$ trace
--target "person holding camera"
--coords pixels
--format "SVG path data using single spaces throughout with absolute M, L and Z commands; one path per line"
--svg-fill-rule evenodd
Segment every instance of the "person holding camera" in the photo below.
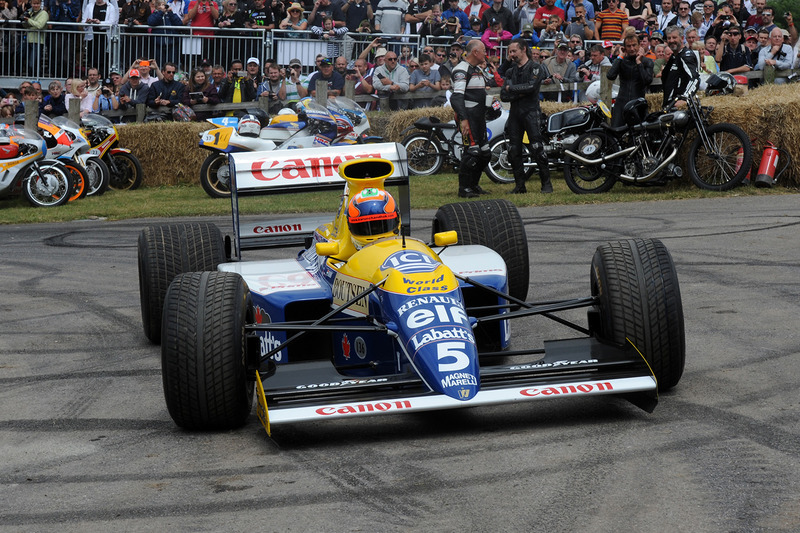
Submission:
M 201 37 L 201 47 L 200 52 L 203 57 L 213 57 L 213 39 L 214 33 L 213 29 L 215 20 L 220 16 L 220 11 L 217 3 L 212 0 L 191 0 L 182 21 L 184 26 L 190 26 L 197 29 L 193 30 L 192 35 Z
M 308 95 L 308 77 L 302 73 L 302 62 L 298 59 L 291 59 L 286 70 L 286 74 L 287 80 L 285 86 L 286 94 L 285 99 L 288 101 L 298 100 Z
M 92 104 L 92 113 L 102 113 L 103 111 L 118 110 L 120 103 L 118 97 L 114 95 L 111 88 L 107 85 L 103 85 L 95 94 L 95 98 Z
M 97 66 L 102 72 L 106 72 L 108 60 L 107 46 L 111 30 L 119 21 L 119 8 L 116 0 L 112 0 L 111 5 L 105 0 L 86 1 L 80 22 L 86 24 L 84 38 L 87 43 L 87 63 Z
M 717 46 L 715 59 L 719 65 L 720 72 L 727 72 L 731 74 L 737 74 L 747 72 L 752 69 L 751 55 L 750 50 L 741 42 L 742 33 L 740 27 L 733 26 L 724 30 L 722 34 L 722 45 Z
M 30 30 L 25 33 L 27 42 L 26 48 L 26 63 L 29 70 L 29 75 L 36 75 L 34 69 L 40 64 L 41 58 L 41 50 L 45 42 L 44 31 L 49 20 L 49 16 L 48 12 L 42 9 L 42 0 L 31 0 L 29 8 L 19 15 L 23 28 Z
M 345 16 L 345 27 L 351 32 L 357 32 L 362 22 L 365 20 L 372 22 L 374 18 L 374 11 L 371 2 L 367 0 L 347 0 L 342 2 L 341 9 Z
M 155 5 L 155 9 L 147 20 L 147 24 L 152 27 L 151 32 L 155 37 L 153 38 L 154 56 L 154 60 L 157 59 L 157 63 L 164 64 L 169 61 L 177 60 L 177 57 L 168 57 L 167 53 L 175 54 L 175 38 L 172 36 L 176 30 L 165 27 L 174 26 L 183 26 L 182 21 L 180 17 L 172 11 L 166 0 L 156 0 Z
M 268 110 L 270 114 L 276 114 L 282 107 L 287 98 L 287 80 L 281 77 L 280 67 L 276 64 L 271 64 L 267 71 L 267 78 L 258 86 L 257 93 L 259 97 L 268 99 Z
M 129 31 L 133 33 L 147 33 L 147 28 L 136 28 L 139 26 L 148 25 L 148 19 L 152 13 L 150 2 L 146 0 L 130 0 L 121 8 L 120 15 L 120 23 L 126 26 Z
M 738 27 L 738 22 L 733 15 L 730 5 L 726 3 L 719 10 L 711 26 L 707 31 L 703 39 L 704 40 L 712 36 L 718 43 L 722 41 L 722 36 L 723 32 L 733 27 Z
M 589 40 L 593 40 L 595 37 L 595 25 L 593 21 L 587 19 L 587 12 L 585 7 L 583 4 L 574 6 L 574 16 L 571 17 L 570 22 L 566 27 L 564 31 L 565 36 L 571 37 L 575 35 L 579 36 L 582 41 Z

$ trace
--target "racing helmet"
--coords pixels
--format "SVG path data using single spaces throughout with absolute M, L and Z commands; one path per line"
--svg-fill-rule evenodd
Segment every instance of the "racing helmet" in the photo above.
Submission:
M 735 78 L 732 74 L 725 72 L 720 72 L 722 73 L 713 74 L 706 80 L 706 96 L 717 95 L 724 95 L 733 93 L 737 83 Z
M 238 131 L 239 135 L 251 137 L 258 137 L 261 130 L 261 124 L 258 118 L 251 114 L 246 114 L 240 120 L 238 126 Z
M 374 188 L 365 188 L 354 196 L 348 204 L 347 213 L 347 220 L 352 240 L 356 248 L 360 249 L 364 246 L 376 240 L 398 234 L 400 229 L 400 218 L 397 205 L 393 197 L 385 190 Z

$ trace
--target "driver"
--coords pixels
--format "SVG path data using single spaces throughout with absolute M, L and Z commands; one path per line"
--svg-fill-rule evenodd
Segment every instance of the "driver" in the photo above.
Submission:
M 393 197 L 385 190 L 374 188 L 366 188 L 354 195 L 348 205 L 347 212 L 347 221 L 353 243 L 357 251 L 376 240 L 400 234 L 400 218 L 397 205 Z

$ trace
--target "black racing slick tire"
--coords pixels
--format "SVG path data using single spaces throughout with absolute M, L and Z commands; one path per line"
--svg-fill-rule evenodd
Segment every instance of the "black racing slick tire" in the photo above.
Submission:
M 161 339 L 162 312 L 165 295 L 170 284 L 177 275 L 185 272 L 206 271 L 216 270 L 217 266 L 226 260 L 225 248 L 222 235 L 218 227 L 209 223 L 192 223 L 155 226 L 145 227 L 140 234 L 137 242 L 141 313 L 144 333 L 151 342 L 158 344 Z
M 426 176 L 436 174 L 441 168 L 444 162 L 444 158 L 440 143 L 430 135 L 422 133 L 415 133 L 406 137 L 401 143 L 406 149 L 409 170 L 411 174 Z
M 508 156 L 509 146 L 509 142 L 504 135 L 490 142 L 491 159 L 486 168 L 486 173 L 493 182 L 501 184 L 514 184 L 515 182 L 510 160 Z M 532 163 L 532 157 L 528 145 L 523 145 L 523 162 L 528 163 Z M 524 175 L 526 180 L 530 179 L 536 169 L 535 163 L 533 166 L 526 166 L 524 170 Z
M 506 263 L 510 295 L 524 301 L 527 297 L 529 282 L 529 266 L 528 243 L 521 217 L 516 207 L 509 201 L 497 199 L 447 204 L 439 208 L 433 220 L 433 233 L 455 230 L 458 233 L 458 244 L 474 244 L 486 246 L 499 254 Z
M 213 198 L 230 198 L 231 194 L 230 185 L 230 173 L 228 157 L 227 153 L 211 153 L 204 161 L 201 167 L 200 174 L 200 182 L 203 188 L 208 195 Z
M 720 123 L 705 128 L 708 145 L 704 142 L 702 137 L 699 133 L 690 148 L 688 156 L 688 166 L 689 174 L 694 184 L 702 189 L 717 191 L 723 191 L 731 189 L 741 184 L 752 166 L 752 149 L 750 139 L 742 129 L 734 124 Z
M 685 336 L 683 311 L 677 274 L 670 253 L 661 241 L 653 239 L 633 239 L 603 244 L 597 248 L 592 261 L 590 278 L 592 296 L 598 298 L 598 303 L 590 312 L 590 329 L 594 336 L 622 345 L 627 345 L 629 339 L 646 359 L 656 377 L 659 391 L 665 391 L 675 386 L 681 378 L 685 362 Z
M 163 319 L 162 360 L 162 378 L 167 408 L 175 423 L 182 428 L 197 430 L 233 429 L 245 424 L 252 408 L 255 380 L 255 370 L 248 371 L 245 326 L 252 316 L 250 291 L 240 275 L 228 272 L 192 272 L 179 275 L 173 280 L 166 294 Z

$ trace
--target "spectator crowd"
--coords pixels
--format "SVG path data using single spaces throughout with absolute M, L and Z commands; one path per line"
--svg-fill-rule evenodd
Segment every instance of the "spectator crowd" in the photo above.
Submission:
M 531 47 L 533 61 L 546 65 L 549 76 L 542 84 L 555 84 L 562 90 L 544 93 L 547 99 L 572 99 L 574 95 L 568 83 L 598 80 L 602 69 L 624 55 L 623 39 L 635 34 L 643 56 L 652 61 L 654 77 L 659 78 L 674 49 L 664 39 L 669 27 L 682 28 L 683 46 L 695 55 L 701 79 L 715 73 L 800 68 L 800 44 L 791 12 L 779 13 L 764 0 L 696 1 L 658 0 L 491 0 L 445 0 L 441 3 L 423 0 L 317 0 L 308 4 L 277 0 L 132 0 L 118 4 L 113 0 L 0 0 L 0 51 L 21 55 L 24 66 L 42 60 L 45 43 L 50 44 L 50 61 L 64 60 L 44 37 L 65 22 L 83 23 L 87 69 L 67 80 L 54 81 L 44 88 L 37 82 L 26 82 L 2 98 L 0 110 L 4 116 L 21 110 L 23 100 L 37 100 L 43 113 L 53 116 L 66 113 L 70 99 L 79 98 L 82 114 L 129 108 L 140 103 L 156 108 L 250 101 L 265 96 L 276 111 L 284 102 L 316 94 L 317 80 L 327 82 L 329 95 L 343 94 L 345 80 L 353 80 L 356 95 L 375 95 L 364 107 L 375 109 L 381 100 L 393 109 L 448 104 L 453 70 L 462 60 L 467 42 L 478 38 L 486 48 L 485 75 L 500 87 L 511 64 L 506 50 L 512 39 L 521 39 Z M 310 66 L 295 58 L 284 64 L 257 56 L 261 49 L 241 39 L 220 55 L 214 37 L 221 29 L 245 36 L 252 29 L 271 31 L 276 39 L 313 39 L 324 41 L 324 50 Z M 155 46 L 147 58 L 128 60 L 128 68 L 116 73 L 107 65 L 107 26 L 125 25 L 129 31 L 147 33 Z M 174 30 L 181 26 L 192 26 L 202 57 L 224 58 L 218 61 L 201 60 L 188 71 L 181 70 L 179 50 L 182 44 Z M 25 30 L 12 36 L 6 29 L 14 27 Z

